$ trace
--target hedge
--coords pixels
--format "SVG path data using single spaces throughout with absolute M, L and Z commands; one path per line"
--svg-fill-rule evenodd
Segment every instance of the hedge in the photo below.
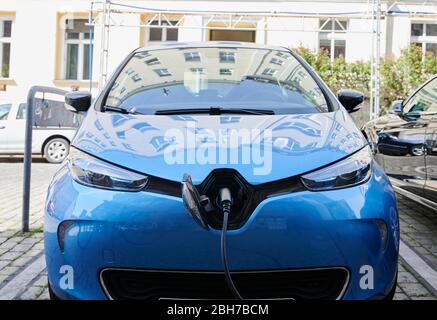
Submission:
M 412 46 L 403 50 L 398 58 L 388 57 L 381 59 L 380 68 L 381 76 L 380 99 L 382 113 L 389 108 L 393 101 L 403 99 L 422 83 L 437 73 L 437 57 L 428 52 L 423 59 L 421 47 Z M 308 48 L 300 47 L 293 50 L 300 55 L 311 65 L 327 84 L 333 92 L 346 88 L 362 91 L 368 99 L 369 93 L 370 76 L 371 70 L 369 61 L 360 61 L 348 63 L 342 58 L 336 58 L 332 64 L 327 52 L 323 52 L 319 54 L 312 53 Z

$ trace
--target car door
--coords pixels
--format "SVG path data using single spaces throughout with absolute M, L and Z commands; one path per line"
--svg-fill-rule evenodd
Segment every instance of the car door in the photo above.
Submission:
M 8 145 L 10 153 L 24 153 L 25 124 L 25 114 L 24 116 L 25 108 L 25 104 L 21 103 L 13 106 L 9 119 L 7 134 L 8 136 Z
M 8 141 L 7 137 L 8 123 L 9 116 L 12 106 L 12 104 L 0 104 L 0 153 L 7 153 L 8 149 Z
M 384 159 L 384 169 L 389 176 L 395 179 L 393 184 L 407 191 L 412 192 L 418 196 L 425 197 L 425 188 L 427 176 L 426 161 L 427 147 L 426 143 L 430 125 L 434 116 L 433 109 L 433 90 L 437 85 L 437 77 L 426 83 L 407 99 L 403 104 L 402 113 L 392 115 L 393 119 L 387 122 L 384 128 L 378 135 L 378 150 Z
M 425 187 L 425 197 L 430 200 L 437 203 L 437 116 L 434 116 L 429 126 L 426 138 L 426 146 L 427 150 L 426 157 L 426 167 L 427 177 Z
M 426 100 L 423 98 L 427 106 L 426 112 L 431 115 L 431 120 L 427 129 L 426 138 L 426 157 L 425 155 L 426 169 L 427 177 L 424 190 L 425 196 L 427 199 L 437 203 L 437 78 L 432 81 L 429 84 L 426 88 Z
M 424 146 L 426 129 L 428 122 L 423 117 L 403 117 L 403 119 L 393 124 L 388 124 L 378 135 L 378 152 L 383 160 L 385 173 L 394 179 L 393 184 L 407 191 L 412 192 L 423 197 L 423 189 L 426 179 L 425 156 Z

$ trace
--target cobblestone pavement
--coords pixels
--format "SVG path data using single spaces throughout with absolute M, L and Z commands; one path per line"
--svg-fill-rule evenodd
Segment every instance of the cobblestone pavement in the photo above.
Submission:
M 45 163 L 35 163 L 32 167 L 31 232 L 23 234 L 19 231 L 21 223 L 22 177 L 23 163 L 0 163 L 0 299 L 48 299 L 47 278 L 43 263 L 43 236 L 42 232 L 43 214 L 43 206 L 46 190 L 51 177 L 59 166 Z M 437 271 L 437 213 L 423 208 L 402 196 L 398 196 L 400 214 L 401 240 Z M 430 285 L 426 283 L 416 271 L 401 259 L 399 263 L 399 271 L 398 284 L 395 296 L 395 300 L 437 299 L 436 293 Z
M 12 232 L 20 229 L 21 225 L 22 184 L 23 176 L 23 163 L 0 163 L 0 233 L 7 232 Z M 32 163 L 32 169 L 30 215 L 30 229 L 41 229 L 43 223 L 42 218 L 43 216 L 42 211 L 45 199 L 47 188 L 51 178 L 59 165 L 44 163 Z
M 0 290 L 30 265 L 35 261 L 35 259 L 43 254 L 43 236 L 42 232 L 43 222 L 43 207 L 47 188 L 51 178 L 59 166 L 46 163 L 32 163 L 32 173 L 30 211 L 30 224 L 31 232 L 23 234 L 19 231 L 21 227 L 21 208 L 22 194 L 23 162 L 8 162 L 6 163 L 0 162 Z M 44 271 L 39 274 L 22 288 L 15 298 L 24 299 L 48 299 L 47 280 L 46 272 Z
M 437 213 L 420 206 L 404 197 L 398 197 L 398 207 L 401 212 L 400 220 L 401 234 L 401 238 L 410 245 L 410 247 L 432 266 L 434 270 L 437 270 Z

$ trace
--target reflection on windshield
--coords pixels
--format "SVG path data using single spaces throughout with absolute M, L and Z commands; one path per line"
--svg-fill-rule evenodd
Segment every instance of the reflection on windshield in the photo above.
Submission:
M 275 116 L 266 119 L 261 117 L 231 116 L 225 115 L 214 117 L 207 117 L 184 115 L 177 115 L 157 117 L 147 116 L 140 118 L 134 115 L 113 113 L 98 118 L 87 125 L 94 126 L 97 130 L 81 131 L 78 137 L 76 146 L 82 150 L 95 153 L 106 152 L 117 152 L 121 151 L 146 157 L 150 160 L 164 155 L 178 149 L 186 149 L 186 145 L 178 143 L 178 139 L 185 141 L 194 137 L 194 143 L 193 148 L 197 150 L 214 146 L 218 148 L 225 144 L 229 146 L 232 137 L 231 132 L 243 128 L 257 129 L 261 132 L 272 129 L 272 135 L 259 141 L 256 136 L 249 143 L 243 139 L 238 140 L 238 149 L 247 143 L 253 146 L 259 144 L 271 147 L 272 151 L 285 156 L 308 157 L 309 161 L 316 161 L 320 155 L 318 151 L 325 150 L 329 152 L 350 154 L 363 146 L 363 141 L 358 132 L 350 132 L 354 124 L 337 113 Z M 168 128 L 172 128 L 171 132 L 181 132 L 183 136 L 169 135 Z
M 328 108 L 324 95 L 312 77 L 298 61 L 288 52 L 275 50 L 246 48 L 180 48 L 138 52 L 128 63 L 115 81 L 107 100 L 106 105 L 127 108 L 135 108 L 139 113 L 154 114 L 156 110 L 195 108 L 208 108 L 214 106 L 225 108 L 248 108 L 273 110 L 275 114 L 328 112 Z

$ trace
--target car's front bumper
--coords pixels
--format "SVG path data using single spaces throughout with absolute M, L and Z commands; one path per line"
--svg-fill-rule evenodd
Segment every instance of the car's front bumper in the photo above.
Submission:
M 203 230 L 186 212 L 180 198 L 146 192 L 132 193 L 108 191 L 86 187 L 74 182 L 66 170 L 61 170 L 51 184 L 47 198 L 45 221 L 45 248 L 49 280 L 54 293 L 61 298 L 86 299 L 108 299 L 100 280 L 101 271 L 105 269 L 130 269 L 141 270 L 215 272 L 222 270 L 220 255 L 220 230 Z M 347 189 L 319 192 L 304 191 L 268 198 L 260 204 L 242 228 L 228 232 L 228 258 L 231 271 L 262 271 L 332 268 L 342 268 L 348 271 L 348 281 L 340 297 L 344 299 L 375 299 L 384 297 L 391 289 L 396 276 L 398 253 L 399 229 L 395 195 L 391 186 L 379 167 L 375 165 L 373 175 L 367 183 Z M 376 221 L 384 221 L 388 229 L 388 239 L 385 248 L 381 242 L 381 233 Z M 69 220 L 63 241 L 64 253 L 60 248 L 58 231 L 61 223 Z

